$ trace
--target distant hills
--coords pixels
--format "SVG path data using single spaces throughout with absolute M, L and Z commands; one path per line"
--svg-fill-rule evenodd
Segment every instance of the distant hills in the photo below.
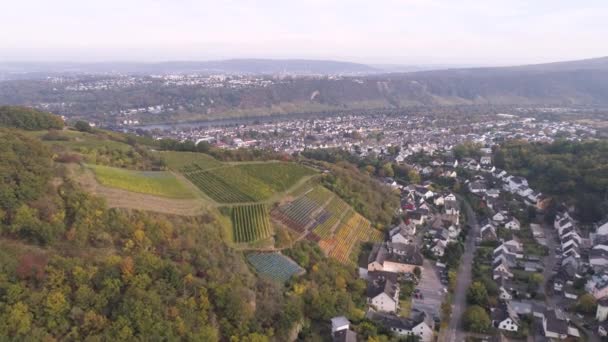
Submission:
M 0 63 L 0 72 L 18 74 L 34 74 L 47 73 L 51 74 L 70 73 L 112 73 L 135 74 L 185 74 L 189 73 L 212 74 L 220 73 L 225 74 L 262 74 L 266 75 L 287 73 L 288 74 L 316 75 L 339 74 L 369 74 L 382 72 L 383 70 L 363 64 L 349 62 L 326 60 L 288 59 L 228 59 L 226 60 L 202 61 L 173 61 L 152 63 L 119 62 L 97 63 Z
M 229 87 L 203 87 L 199 85 L 163 85 L 161 80 L 151 79 L 148 83 L 119 88 L 79 91 L 61 88 L 47 80 L 8 81 L 0 82 L 0 104 L 27 105 L 45 104 L 44 108 L 64 115 L 102 118 L 107 121 L 107 114 L 120 110 L 170 104 L 172 109 L 159 115 L 138 114 L 140 122 L 168 122 L 279 114 L 340 112 L 346 110 L 389 108 L 406 108 L 411 106 L 496 105 L 608 106 L 608 57 L 576 61 L 505 67 L 463 68 L 407 72 L 389 72 L 381 67 L 346 62 L 302 60 L 241 59 L 205 62 L 171 62 L 147 64 L 137 63 L 67 64 L 52 70 L 64 70 L 76 73 L 85 70 L 100 72 L 111 70 L 115 72 L 149 74 L 184 72 L 232 73 L 245 74 L 275 74 L 286 73 L 308 75 L 343 74 L 338 78 L 316 77 L 297 77 L 274 82 L 266 86 L 249 86 L 236 89 Z M 18 73 L 17 65 L 12 65 L 12 72 Z M 43 65 L 32 71 L 43 72 Z M 391 66 L 392 70 L 407 70 Z

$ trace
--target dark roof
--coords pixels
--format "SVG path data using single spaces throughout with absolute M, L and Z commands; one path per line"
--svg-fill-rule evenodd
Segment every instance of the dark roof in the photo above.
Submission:
M 378 323 L 388 328 L 402 329 L 403 330 L 409 331 L 424 321 L 432 330 L 434 327 L 434 323 L 432 318 L 426 313 L 422 311 L 418 311 L 414 310 L 409 318 L 400 317 L 395 315 L 370 311 L 367 315 L 369 319 Z
M 387 243 L 376 244 L 373 248 L 368 260 L 368 264 L 376 261 L 381 264 L 383 264 L 385 260 L 388 261 L 405 264 L 416 265 L 421 266 L 423 263 L 423 257 L 417 245 L 409 245 L 398 243 L 387 242 Z
M 335 342 L 357 342 L 357 335 L 354 331 L 347 329 L 343 330 L 341 330 L 334 333 L 333 340 Z
M 382 293 L 386 293 L 391 299 L 395 297 L 398 286 L 397 282 L 391 279 L 393 277 L 388 277 L 382 274 L 378 274 L 368 280 L 367 295 L 368 298 L 373 298 L 377 296 Z
M 557 317 L 555 310 L 547 310 L 544 315 L 546 322 L 546 327 L 547 331 L 553 332 L 562 335 L 568 334 L 568 325 L 566 320 L 561 319 Z

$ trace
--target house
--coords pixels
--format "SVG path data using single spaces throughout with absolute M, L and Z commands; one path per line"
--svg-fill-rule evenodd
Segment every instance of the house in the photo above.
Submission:
M 444 210 L 445 214 L 450 215 L 459 215 L 460 213 L 460 208 L 459 203 L 455 200 L 445 200 L 444 203 Z
M 544 334 L 547 338 L 559 339 L 562 340 L 568 338 L 568 323 L 561 313 L 556 310 L 546 310 L 542 322 L 543 326 Z
M 416 233 L 416 225 L 411 222 L 408 223 L 402 222 L 400 224 L 394 227 L 389 231 L 389 235 L 391 239 L 391 242 L 396 243 L 402 243 L 407 244 L 411 242 Z
M 341 330 L 333 334 L 333 342 L 357 342 L 357 336 L 356 332 L 349 329 L 345 330 Z
M 481 240 L 484 241 L 496 241 L 497 239 L 497 235 L 496 228 L 493 222 L 486 219 L 485 220 L 481 222 L 480 235 Z
M 486 191 L 486 196 L 493 198 L 498 198 L 500 195 L 500 190 L 496 189 L 490 189 Z
M 427 217 L 426 214 L 420 211 L 415 210 L 415 211 L 408 212 L 407 216 L 409 220 L 416 225 L 423 225 L 426 221 Z
M 605 322 L 601 322 L 598 327 L 598 335 L 602 337 L 604 337 L 608 336 L 608 321 L 603 321 Z
M 491 317 L 493 326 L 501 330 L 510 331 L 518 331 L 519 327 L 519 320 L 517 315 L 513 309 L 511 308 L 509 304 L 503 304 L 498 307 L 493 309 L 491 313 Z
M 491 156 L 482 156 L 480 159 L 480 164 L 485 165 L 490 165 L 492 162 Z
M 423 261 L 423 257 L 417 245 L 408 245 L 389 242 L 374 245 L 368 259 L 368 271 L 381 271 L 397 273 L 412 273 L 415 268 L 418 267 L 422 270 Z
M 528 183 L 526 179 L 522 177 L 516 176 L 510 176 L 505 179 L 506 180 L 506 184 L 507 190 L 513 193 L 514 193 L 522 186 L 528 187 Z
M 588 254 L 589 258 L 589 263 L 592 268 L 596 271 L 600 271 L 604 269 L 608 268 L 608 245 L 598 244 L 591 249 Z
M 485 182 L 478 180 L 476 181 L 470 182 L 468 187 L 469 187 L 470 192 L 471 192 L 474 194 L 482 194 L 486 192 L 487 187 L 485 183 Z
M 383 272 L 370 272 L 368 275 L 368 279 L 367 296 L 369 304 L 379 311 L 388 312 L 396 312 L 399 306 L 399 294 L 400 288 L 398 283 L 396 274 L 392 273 L 387 274 Z
M 338 316 L 331 319 L 332 330 L 332 334 L 336 333 L 336 332 L 344 330 L 348 330 L 350 327 L 350 322 L 346 317 L 342 316 Z
M 511 272 L 510 267 L 506 261 L 502 259 L 493 264 L 493 278 L 494 280 L 501 279 L 512 279 L 515 275 Z
M 493 221 L 500 224 L 506 221 L 508 217 L 506 212 L 501 212 L 503 211 L 495 213 L 492 217 L 492 221 Z
M 592 295 L 597 299 L 603 298 L 608 296 L 608 274 L 603 272 L 597 273 L 590 277 L 587 281 L 585 285 L 585 290 Z
M 419 337 L 421 342 L 431 342 L 434 337 L 434 321 L 427 313 L 420 311 L 413 311 L 409 318 L 399 317 L 395 315 L 370 311 L 367 315 L 369 319 L 383 326 L 397 335 L 400 336 L 414 335 Z
M 597 301 L 596 318 L 599 322 L 603 322 L 607 320 L 608 316 L 608 297 L 603 297 Z
M 508 301 L 512 300 L 512 296 L 510 292 L 503 286 L 501 285 L 499 288 L 499 294 L 498 296 L 500 300 L 504 301 Z
M 511 217 L 511 219 L 505 224 L 505 228 L 509 229 L 510 230 L 520 230 L 521 226 L 519 221 L 517 218 L 513 217 Z
M 597 245 L 604 242 L 608 242 L 608 221 L 598 227 L 595 234 L 594 241 Z
M 431 248 L 431 252 L 437 257 L 441 257 L 444 255 L 448 242 L 444 240 L 438 240 L 436 244 Z
M 533 314 L 534 310 L 533 306 L 530 302 L 518 301 L 510 301 L 509 304 L 513 311 L 519 316 L 521 316 Z
M 501 245 L 494 249 L 494 258 L 499 254 L 506 254 L 514 256 L 517 260 L 523 258 L 523 244 L 515 239 L 510 240 L 502 243 Z

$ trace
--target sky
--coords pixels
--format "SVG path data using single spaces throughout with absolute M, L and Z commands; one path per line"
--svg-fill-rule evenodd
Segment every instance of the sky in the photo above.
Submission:
M 75 61 L 79 62 L 126 61 L 206 60 L 232 58 L 300 58 L 344 60 L 372 64 L 439 64 L 502 65 L 546 62 L 608 56 L 608 1 L 604 0 L 307 0 L 29 0 L 7 1 L 0 12 L 0 61 Z

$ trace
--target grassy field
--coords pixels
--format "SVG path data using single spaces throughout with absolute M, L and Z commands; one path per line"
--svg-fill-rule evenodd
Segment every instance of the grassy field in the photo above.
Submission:
M 170 172 L 156 171 L 135 171 L 118 168 L 96 165 L 87 165 L 93 171 L 98 182 L 105 186 L 117 188 L 129 191 L 171 198 L 193 198 L 194 194 Z

